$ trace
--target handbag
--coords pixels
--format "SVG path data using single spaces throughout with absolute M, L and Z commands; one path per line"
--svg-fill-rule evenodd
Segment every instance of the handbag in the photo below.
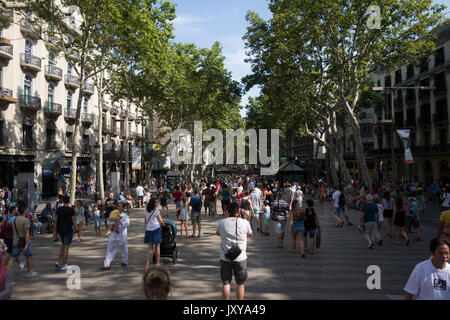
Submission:
M 316 236 L 315 242 L 316 244 L 316 248 L 319 249 L 321 244 L 321 230 L 320 226 L 317 227 Z
M 236 219 L 236 231 L 235 235 L 236 239 L 236 243 L 234 243 L 230 249 L 225 253 L 225 258 L 228 260 L 233 261 L 240 255 L 242 251 L 239 247 L 237 243 L 238 238 L 237 237 L 237 225 L 238 219 Z
M 24 249 L 26 245 L 26 241 L 25 237 L 19 237 L 17 247 L 18 245 L 19 249 L 23 250 Z M 17 234 L 19 235 L 19 234 L 16 227 L 16 221 L 15 219 L 13 224 Z

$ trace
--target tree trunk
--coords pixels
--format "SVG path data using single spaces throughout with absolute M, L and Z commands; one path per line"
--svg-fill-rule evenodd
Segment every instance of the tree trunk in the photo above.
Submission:
M 364 148 L 362 142 L 360 130 L 360 126 L 356 118 L 352 115 L 349 117 L 351 118 L 353 133 L 355 141 L 355 148 L 356 146 L 355 154 L 359 164 L 359 166 L 361 170 L 364 182 L 364 183 L 368 188 L 372 188 L 372 184 L 370 175 L 369 174 L 366 159 L 364 152 Z
M 127 195 L 129 192 L 129 180 L 130 176 L 129 167 L 129 134 L 128 121 L 129 117 L 128 115 L 129 109 L 128 100 L 126 100 L 125 106 L 126 112 L 125 123 L 124 127 L 125 133 L 125 168 L 124 175 L 125 189 Z
M 99 111 L 98 132 L 99 154 L 98 175 L 97 180 L 98 178 L 99 184 L 100 198 L 103 199 L 105 198 L 104 188 L 103 171 L 103 147 L 102 134 L 103 120 L 102 116 L 103 112 L 103 80 L 104 72 L 102 71 L 100 75 L 100 79 L 98 89 L 98 103 Z
M 72 154 L 71 165 L 71 169 L 70 184 L 71 188 L 70 193 L 70 202 L 73 206 L 75 204 L 76 190 L 76 185 L 77 163 L 77 152 L 79 148 L 80 129 L 81 119 L 81 106 L 83 97 L 82 90 L 84 83 L 84 69 L 83 64 L 80 70 L 80 85 L 78 98 L 77 105 L 76 118 L 74 131 L 73 136 Z

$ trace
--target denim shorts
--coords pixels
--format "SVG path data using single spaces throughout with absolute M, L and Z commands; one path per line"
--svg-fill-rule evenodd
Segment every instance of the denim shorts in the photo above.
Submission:
M 15 259 L 16 258 L 18 258 L 23 251 L 22 249 L 21 249 L 17 246 L 13 246 L 11 257 Z M 27 250 L 24 254 L 26 258 L 31 258 L 33 255 L 32 246 L 31 241 L 28 246 Z
M 159 227 L 158 229 L 151 231 L 147 230 L 145 233 L 144 242 L 146 244 L 160 244 L 162 241 L 162 237 L 161 230 Z
M 304 232 L 305 230 L 304 225 L 304 221 L 295 221 L 295 220 L 293 221 L 292 230 L 291 228 L 292 233 Z
M 244 284 L 247 278 L 248 274 L 247 264 L 247 260 L 239 261 L 226 261 L 220 260 L 220 272 L 221 278 L 223 285 L 227 285 L 231 284 L 233 272 L 235 278 L 236 284 L 240 285 Z
M 73 237 L 73 233 L 69 233 L 71 234 L 59 234 L 59 237 L 63 245 L 70 245 L 72 241 Z
M 341 208 L 339 207 L 334 207 L 333 211 L 335 216 L 338 216 L 339 217 L 341 213 Z
M 276 234 L 280 234 L 285 232 L 285 228 L 286 222 L 280 222 L 276 221 L 275 224 L 275 228 Z
M 316 229 L 312 229 L 308 230 L 305 230 L 304 236 L 307 237 L 309 233 L 309 238 L 313 238 L 315 237 Z

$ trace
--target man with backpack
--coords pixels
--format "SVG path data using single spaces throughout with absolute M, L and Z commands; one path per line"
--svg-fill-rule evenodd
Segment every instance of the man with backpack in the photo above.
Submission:
M 412 229 L 413 226 L 416 231 L 417 235 L 415 239 L 417 241 L 421 241 L 422 238 L 420 225 L 418 221 L 419 205 L 418 201 L 414 195 L 410 193 L 408 195 L 409 207 L 405 205 L 406 219 L 406 224 L 408 229 Z
M 30 241 L 30 220 L 26 218 L 27 208 L 22 205 L 19 208 L 19 214 L 13 222 L 13 246 L 11 257 L 18 263 L 20 254 L 23 252 L 27 260 L 27 269 L 28 271 L 26 275 L 27 278 L 36 277 L 39 273 L 32 271 L 32 257 L 33 253 L 32 249 L 32 245 Z M 7 267 L 11 267 L 14 260 L 9 260 Z
M 193 234 L 189 237 L 194 239 L 195 235 L 196 225 L 198 226 L 198 238 L 200 238 L 201 230 L 201 215 L 202 201 L 198 190 L 194 190 L 194 195 L 191 199 L 189 204 L 192 208 L 191 213 L 191 219 L 193 226 Z
M 12 224 L 16 217 L 18 211 L 16 206 L 10 206 L 8 214 L 2 222 L 0 226 L 0 239 L 3 239 L 5 244 L 7 247 L 6 258 L 4 262 L 5 265 L 7 265 L 9 261 L 12 254 L 13 244 L 13 233 Z

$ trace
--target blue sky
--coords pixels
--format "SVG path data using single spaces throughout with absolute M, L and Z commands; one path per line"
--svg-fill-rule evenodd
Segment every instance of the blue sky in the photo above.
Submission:
M 227 69 L 232 72 L 233 78 L 238 81 L 244 76 L 251 72 L 250 65 L 244 62 L 245 57 L 245 52 L 244 43 L 242 37 L 246 32 L 248 24 L 245 18 L 247 11 L 251 10 L 258 13 L 262 18 L 267 19 L 271 17 L 267 0 L 228 0 L 224 1 L 214 0 L 170 0 L 177 5 L 177 19 L 174 21 L 176 41 L 186 43 L 193 43 L 200 47 L 205 47 L 210 48 L 215 41 L 219 41 L 223 48 L 222 52 L 226 58 L 225 63 Z M 256 87 L 243 98 L 241 104 L 245 106 L 248 100 L 248 96 L 257 96 L 259 91 Z M 434 3 L 444 4 L 450 7 L 450 0 L 435 0 Z M 240 113 L 245 117 L 245 109 Z M 449 9 L 446 9 L 448 17 Z
M 251 10 L 259 13 L 262 18 L 267 19 L 271 16 L 266 0 L 229 0 L 225 1 L 213 0 L 172 0 L 171 2 L 177 4 L 177 19 L 174 21 L 176 41 L 187 43 L 193 43 L 200 47 L 210 48 L 215 41 L 219 41 L 223 48 L 222 52 L 226 58 L 225 63 L 227 69 L 232 72 L 234 80 L 240 81 L 242 77 L 250 73 L 251 71 L 250 65 L 244 62 L 245 57 L 245 50 L 242 38 L 246 31 L 248 24 L 245 18 L 247 11 Z M 259 91 L 255 88 L 248 93 L 242 100 L 241 104 L 245 106 L 247 103 L 249 95 L 256 96 Z M 245 110 L 240 113 L 245 116 Z

